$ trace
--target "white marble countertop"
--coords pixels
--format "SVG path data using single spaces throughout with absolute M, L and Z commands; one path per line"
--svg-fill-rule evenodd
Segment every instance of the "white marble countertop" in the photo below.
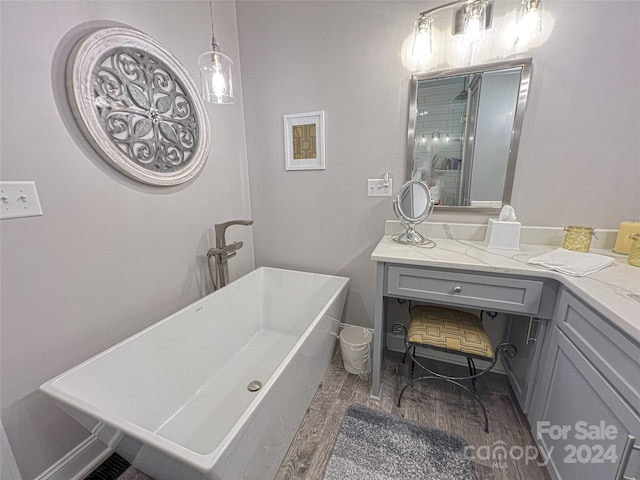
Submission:
M 591 248 L 590 252 L 613 257 L 615 262 L 602 270 L 584 277 L 576 277 L 533 266 L 526 263 L 528 259 L 556 249 L 558 245 L 543 245 L 521 244 L 519 251 L 488 249 L 482 241 L 429 237 L 435 240 L 437 246 L 430 249 L 399 244 L 391 240 L 391 235 L 385 235 L 372 253 L 372 261 L 483 272 L 499 273 L 549 278 L 556 280 L 566 287 L 573 293 L 640 343 L 640 268 L 627 264 L 626 256 L 613 253 L 610 249 Z

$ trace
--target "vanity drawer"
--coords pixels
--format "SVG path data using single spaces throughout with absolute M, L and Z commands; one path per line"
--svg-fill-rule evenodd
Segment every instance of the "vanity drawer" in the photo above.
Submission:
M 388 273 L 387 293 L 391 296 L 395 296 L 490 310 L 505 311 L 515 313 L 536 314 L 539 309 L 543 287 L 543 282 L 539 281 L 471 274 L 439 271 L 398 266 L 389 266 Z
M 633 407 L 640 414 L 640 345 L 622 333 L 607 320 L 565 289 L 561 291 L 557 307 L 557 320 L 559 327 L 566 335 Z

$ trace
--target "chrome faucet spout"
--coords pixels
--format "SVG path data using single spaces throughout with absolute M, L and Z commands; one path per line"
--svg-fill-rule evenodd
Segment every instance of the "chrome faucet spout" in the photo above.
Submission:
M 253 220 L 234 220 L 223 223 L 214 225 L 216 241 L 216 248 L 222 248 L 226 246 L 226 241 L 225 236 L 227 228 L 233 225 L 249 226 L 253 224 Z

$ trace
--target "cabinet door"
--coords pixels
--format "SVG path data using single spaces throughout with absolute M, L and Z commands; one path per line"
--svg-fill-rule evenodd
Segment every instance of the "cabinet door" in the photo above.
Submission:
M 540 380 L 536 385 L 529 418 L 534 436 L 543 456 L 549 456 L 548 471 L 555 480 L 608 480 L 614 478 L 625 441 L 628 435 L 640 436 L 640 417 L 559 329 L 554 326 L 543 365 Z M 627 471 L 627 475 L 638 475 L 638 458 L 633 458 Z
M 522 410 L 526 415 L 529 411 L 530 403 L 539 362 L 547 323 L 546 320 L 529 317 L 512 316 L 510 320 L 507 341 L 515 345 L 518 351 L 516 356 L 511 358 L 504 356 L 502 359 L 504 367 L 513 390 Z

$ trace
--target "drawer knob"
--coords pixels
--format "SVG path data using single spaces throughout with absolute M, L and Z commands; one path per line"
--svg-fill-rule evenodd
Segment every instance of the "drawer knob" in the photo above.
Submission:
M 455 293 L 459 293 L 463 290 L 462 289 L 460 286 L 456 286 L 453 288 L 453 292 Z

